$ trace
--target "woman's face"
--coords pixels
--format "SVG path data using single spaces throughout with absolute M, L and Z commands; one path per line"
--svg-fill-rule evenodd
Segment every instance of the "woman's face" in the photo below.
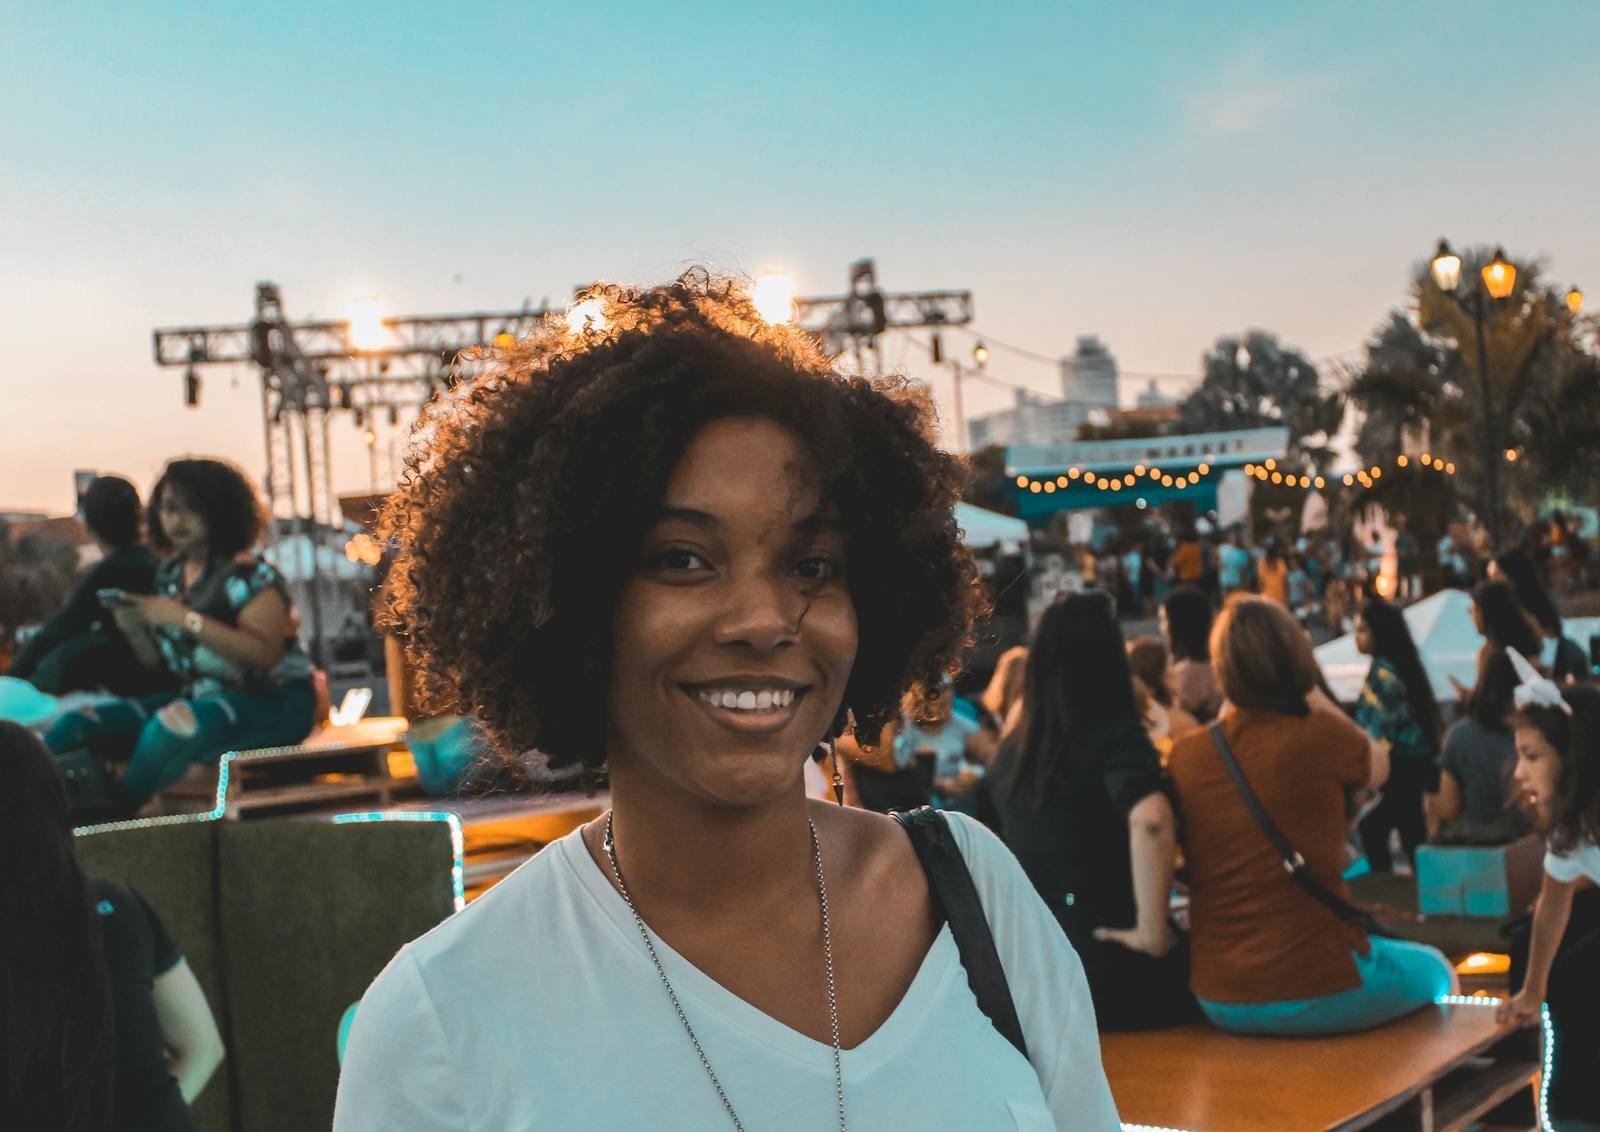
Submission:
M 168 488 L 162 492 L 157 502 L 161 526 L 169 542 L 177 553 L 188 556 L 204 552 L 208 547 L 209 533 L 205 520 L 176 489 Z
M 1519 794 L 1535 807 L 1541 826 L 1552 820 L 1559 800 L 1558 792 L 1561 769 L 1561 757 L 1537 728 L 1519 725 L 1514 732 L 1517 759 L 1512 777 Z
M 1358 616 L 1355 621 L 1354 634 L 1354 643 L 1359 652 L 1364 655 L 1371 655 L 1373 647 L 1373 636 L 1370 628 L 1363 618 Z
M 837 715 L 857 649 L 857 621 L 845 574 L 846 542 L 835 513 L 822 505 L 809 455 L 792 432 L 761 418 L 729 418 L 708 424 L 693 438 L 667 480 L 658 519 L 646 532 L 637 567 L 621 593 L 613 618 L 613 664 L 608 689 L 608 754 L 614 778 L 640 776 L 662 791 L 676 791 L 718 806 L 754 806 L 802 789 L 803 764 Z

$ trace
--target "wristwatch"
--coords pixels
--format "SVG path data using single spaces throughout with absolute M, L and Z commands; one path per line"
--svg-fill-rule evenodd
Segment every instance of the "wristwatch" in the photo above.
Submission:
M 200 612 L 191 610 L 185 613 L 183 620 L 184 629 L 192 636 L 197 637 L 205 627 L 205 618 Z

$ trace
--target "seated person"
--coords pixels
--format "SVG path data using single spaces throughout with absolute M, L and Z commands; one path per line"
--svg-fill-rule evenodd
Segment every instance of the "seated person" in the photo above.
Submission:
M 193 1132 L 198 1127 L 188 1107 L 211 1078 L 225 1055 L 216 1023 L 196 977 L 155 914 L 136 891 L 84 875 L 75 859 L 66 791 L 46 748 L 33 733 L 14 723 L 0 722 L 0 798 L 6 799 L 7 868 L 0 868 L 0 907 L 29 909 L 29 914 L 0 919 L 0 944 L 6 957 L 7 997 L 0 1019 L 0 1087 L 7 1129 L 101 1128 L 147 1132 Z M 26 985 L 29 994 L 10 993 Z
M 1452 965 L 1438 951 L 1422 945 L 1367 935 L 1296 884 L 1246 805 L 1208 728 L 1177 739 L 1167 767 L 1176 791 L 1191 888 L 1192 987 L 1208 1020 L 1221 1028 L 1240 1034 L 1308 1035 L 1342 1033 L 1376 1027 L 1430 1003 L 1457 986 Z M 1226 706 L 1219 728 L 1261 806 L 1305 861 L 1321 887 L 1344 897 L 1342 872 L 1347 835 L 1346 790 L 1383 785 L 1389 771 L 1387 749 L 1368 738 L 1316 685 L 1316 667 L 1308 639 L 1285 608 L 1264 598 L 1235 594 L 1216 621 L 1210 650 Z
M 123 595 L 110 603 L 113 615 L 144 666 L 169 672 L 179 689 L 137 699 L 121 699 L 64 715 L 47 731 L 46 742 L 59 754 L 85 748 L 128 767 L 107 798 L 108 816 L 131 813 L 154 794 L 177 781 L 191 764 L 215 760 L 227 751 L 297 743 L 311 731 L 317 707 L 311 667 L 297 640 L 296 623 L 286 585 L 276 569 L 251 551 L 266 521 L 250 482 L 233 466 L 210 458 L 171 461 L 151 495 L 151 542 L 174 553 L 157 567 L 154 596 Z
M 1128 660 L 1134 681 L 1142 719 L 1148 734 L 1159 750 L 1169 751 L 1173 739 L 1199 726 L 1198 720 L 1177 702 L 1174 690 L 1175 679 L 1170 668 L 1168 650 L 1164 640 L 1154 636 L 1141 636 L 1130 640 L 1127 645 Z
M 967 715 L 956 711 L 953 683 L 947 676 L 937 697 L 925 705 L 908 704 L 895 730 L 893 745 L 895 764 L 900 767 L 918 764 L 929 767 L 933 797 L 940 805 L 960 807 L 984 773 L 986 749 L 980 725 Z
M 1448 729 L 1443 743 L 1438 791 L 1426 798 L 1430 842 L 1440 844 L 1477 845 L 1507 844 L 1529 832 L 1529 824 L 1513 796 L 1511 778 L 1516 756 L 1511 720 L 1517 677 L 1509 657 L 1500 650 L 1481 653 L 1477 681 L 1464 706 L 1464 715 Z
M 5 674 L 32 682 L 39 690 L 54 695 L 74 691 L 103 689 L 123 696 L 153 693 L 171 681 L 138 663 L 128 641 L 97 596 L 100 591 L 113 589 L 132 594 L 151 594 L 157 559 L 141 539 L 142 508 L 136 487 L 121 477 L 99 476 L 89 486 L 80 499 L 80 517 L 102 555 L 79 582 L 66 604 L 29 638 L 12 661 Z
M 838 744 L 847 781 L 847 797 L 862 808 L 882 812 L 912 809 L 935 802 L 964 808 L 983 773 L 981 726 L 954 710 L 954 685 L 947 679 L 934 699 L 921 703 L 913 693 L 905 698 L 899 718 L 884 728 L 877 743 L 869 748 L 842 737 Z
M 1188 987 L 1187 948 L 1167 916 L 1175 865 L 1174 817 L 1157 756 L 1139 717 L 1124 643 L 1112 599 L 1104 590 L 1092 589 L 1055 601 L 1042 615 L 1029 656 L 1021 722 L 1005 740 L 988 784 L 998 812 L 999 831 L 1084 963 L 1100 1027 L 1105 1030 L 1145 1030 L 1195 1021 L 1199 1015 Z

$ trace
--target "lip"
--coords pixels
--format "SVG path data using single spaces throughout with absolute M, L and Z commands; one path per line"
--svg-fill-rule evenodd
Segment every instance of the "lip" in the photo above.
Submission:
M 720 681 L 704 684 L 679 684 L 679 690 L 714 723 L 726 730 L 741 736 L 754 737 L 775 735 L 786 729 L 797 717 L 802 701 L 810 689 L 808 685 L 762 678 L 765 682 L 749 686 L 732 681 Z M 757 688 L 782 688 L 794 691 L 793 700 L 787 706 L 758 713 L 747 712 L 713 706 L 699 696 L 698 690 L 709 687 L 745 690 Z
M 810 684 L 776 675 L 740 673 L 696 681 L 680 681 L 678 686 L 692 693 L 711 688 L 757 691 L 768 689 L 798 691 L 809 690 Z

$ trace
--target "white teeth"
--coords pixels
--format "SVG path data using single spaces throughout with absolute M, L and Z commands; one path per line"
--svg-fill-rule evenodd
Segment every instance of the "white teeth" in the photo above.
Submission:
M 698 692 L 700 698 L 712 706 L 739 711 L 768 711 L 786 707 L 793 703 L 795 692 L 791 689 L 763 690 L 759 692 L 748 690 L 703 689 Z

